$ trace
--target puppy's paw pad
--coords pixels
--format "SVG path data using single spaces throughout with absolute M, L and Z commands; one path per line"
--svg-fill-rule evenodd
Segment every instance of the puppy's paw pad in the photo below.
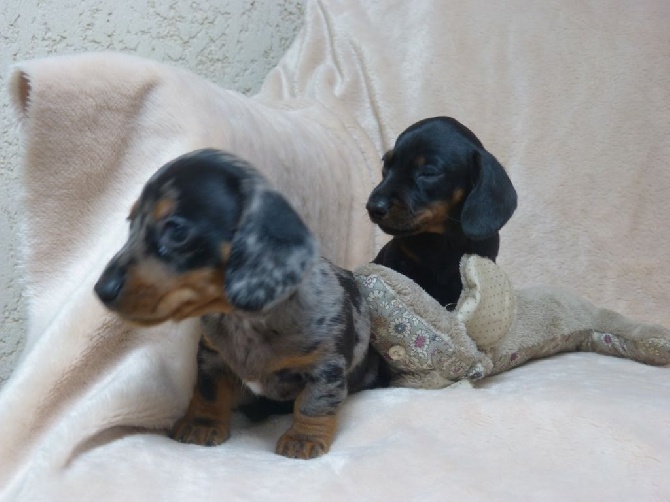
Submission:
M 221 444 L 227 440 L 230 436 L 229 427 L 225 424 L 212 419 L 190 418 L 184 418 L 179 420 L 170 433 L 171 438 L 183 443 L 194 444 L 205 446 L 216 446 Z
M 319 457 L 328 452 L 328 448 L 322 440 L 302 435 L 295 435 L 287 432 L 278 441 L 276 449 L 276 453 L 289 458 L 304 459 L 310 459 Z

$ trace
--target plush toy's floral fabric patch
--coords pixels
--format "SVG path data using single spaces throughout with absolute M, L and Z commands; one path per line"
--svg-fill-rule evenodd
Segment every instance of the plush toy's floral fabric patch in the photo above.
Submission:
M 450 381 L 456 381 L 465 378 L 475 379 L 483 377 L 486 371 L 485 365 L 480 364 L 480 360 L 484 357 L 466 334 L 464 325 L 450 312 L 435 302 L 432 306 L 422 297 L 424 315 L 426 308 L 435 308 L 439 317 L 438 326 L 443 329 L 436 329 L 435 319 L 428 320 L 413 308 L 410 304 L 412 297 L 408 290 L 398 291 L 377 274 L 364 275 L 357 274 L 359 285 L 368 302 L 371 311 L 372 333 L 371 343 L 394 370 L 406 373 L 436 371 L 444 378 Z
M 392 294 L 386 284 L 378 276 L 370 276 L 365 278 L 364 283 L 368 292 L 367 299 L 369 305 L 373 311 L 372 342 L 383 356 L 390 362 L 404 369 L 428 369 L 440 364 L 441 355 L 453 353 L 453 345 L 450 340 L 446 340 L 436 334 L 424 320 L 408 310 L 405 304 Z

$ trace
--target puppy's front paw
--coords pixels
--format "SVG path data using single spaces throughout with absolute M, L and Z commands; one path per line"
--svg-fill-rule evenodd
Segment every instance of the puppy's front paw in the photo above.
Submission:
M 326 444 L 323 438 L 305 435 L 290 429 L 281 436 L 277 443 L 276 449 L 276 453 L 289 458 L 304 459 L 309 459 L 321 456 L 328 452 L 330 445 Z
M 175 425 L 170 433 L 170 437 L 180 442 L 185 443 L 207 446 L 214 446 L 219 445 L 226 441 L 230 436 L 230 431 L 229 426 L 225 422 L 207 418 L 192 417 L 186 416 L 179 420 Z

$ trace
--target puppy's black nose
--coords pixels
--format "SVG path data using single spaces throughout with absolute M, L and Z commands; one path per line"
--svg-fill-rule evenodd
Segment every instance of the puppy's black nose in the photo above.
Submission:
M 368 212 L 371 219 L 375 220 L 379 220 L 383 218 L 388 213 L 390 206 L 389 202 L 384 199 L 372 199 L 367 202 L 366 208 Z
M 106 304 L 114 302 L 117 298 L 122 288 L 123 288 L 125 275 L 123 269 L 116 267 L 106 269 L 105 271 L 95 285 L 94 290 L 101 301 Z

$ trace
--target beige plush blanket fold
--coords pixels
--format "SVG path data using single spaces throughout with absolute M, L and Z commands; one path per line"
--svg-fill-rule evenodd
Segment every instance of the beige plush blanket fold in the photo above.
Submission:
M 571 354 L 529 364 L 471 386 L 463 384 L 439 391 L 388 389 L 364 392 L 346 401 L 331 454 L 306 462 L 285 459 L 272 453 L 287 416 L 254 425 L 237 416 L 230 441 L 216 448 L 182 445 L 165 438 L 165 430 L 186 408 L 194 381 L 197 320 L 146 329 L 131 328 L 103 311 L 91 289 L 105 264 L 125 238 L 125 218 L 144 181 L 164 162 L 189 150 L 210 146 L 229 149 L 257 165 L 288 197 L 320 239 L 325 256 L 351 269 L 371 259 L 385 238 L 368 223 L 364 202 L 379 176 L 379 158 L 398 133 L 419 117 L 451 114 L 471 128 L 507 169 L 520 195 L 519 209 L 503 232 L 499 261 L 516 287 L 549 283 L 570 287 L 594 303 L 642 321 L 670 326 L 670 238 L 667 204 L 670 194 L 670 125 L 669 4 L 662 0 L 461 1 L 455 0 L 385 1 L 326 0 L 308 2 L 304 29 L 253 99 L 225 90 L 186 71 L 131 56 L 107 53 L 56 57 L 19 63 L 11 69 L 9 96 L 21 125 L 24 145 L 25 235 L 29 327 L 23 359 L 0 393 L 0 500 L 670 500 L 670 370 L 594 354 Z
M 519 288 L 544 282 L 578 289 L 591 300 L 633 316 L 668 325 L 667 286 L 670 274 L 670 240 L 664 239 L 669 211 L 664 209 L 668 187 L 670 76 L 668 27 L 670 4 L 662 0 L 627 1 L 571 0 L 489 2 L 485 0 L 462 2 L 440 0 L 413 2 L 392 0 L 373 2 L 318 2 L 318 7 L 308 10 L 307 26 L 284 60 L 271 72 L 261 93 L 276 98 L 313 97 L 333 108 L 347 107 L 381 152 L 391 147 L 398 134 L 412 122 L 428 116 L 451 115 L 471 128 L 508 171 L 520 194 L 519 210 L 503 232 L 500 259 Z

